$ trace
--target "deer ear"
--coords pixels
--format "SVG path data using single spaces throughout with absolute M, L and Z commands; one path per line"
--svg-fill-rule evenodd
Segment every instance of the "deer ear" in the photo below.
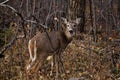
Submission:
M 77 24 L 79 24 L 81 19 L 82 18 L 76 18 L 76 20 L 74 22 Z
M 61 19 L 66 25 L 67 23 L 67 19 L 63 17 L 61 17 Z

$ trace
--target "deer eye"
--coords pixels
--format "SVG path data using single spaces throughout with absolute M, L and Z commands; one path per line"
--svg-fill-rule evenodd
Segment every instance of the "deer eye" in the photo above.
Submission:
M 76 25 L 73 25 L 73 27 L 76 27 Z

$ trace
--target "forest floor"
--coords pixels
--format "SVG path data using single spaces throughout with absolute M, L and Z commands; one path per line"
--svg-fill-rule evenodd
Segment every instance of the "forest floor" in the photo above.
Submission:
M 99 38 L 97 43 L 93 42 L 93 40 L 92 36 L 84 34 L 82 34 L 82 36 L 73 39 L 73 40 L 68 46 L 62 55 L 62 59 L 66 73 L 61 73 L 60 75 L 61 79 L 59 80 L 120 80 L 120 60 L 119 51 L 120 51 L 119 44 L 120 44 L 117 40 L 117 43 L 113 38 L 109 37 L 108 38 L 104 37 Z M 27 46 L 20 46 L 24 49 L 15 50 L 19 47 L 13 46 L 15 48 L 9 49 L 9 55 L 6 55 L 5 59 L 0 59 L 0 80 L 26 80 L 25 70 L 26 60 L 30 59 L 29 58 L 27 49 L 25 47 Z M 54 80 L 55 76 L 55 70 L 52 77 L 51 75 L 50 77 L 50 66 L 47 67 L 45 67 L 42 71 L 40 78 L 42 75 L 43 79 L 44 80 Z M 24 54 L 20 55 L 22 54 L 18 51 L 22 51 Z M 15 51 L 18 53 L 14 54 L 14 52 Z M 25 50 L 25 51 L 22 50 L 26 49 Z M 116 43 L 118 44 L 115 44 Z

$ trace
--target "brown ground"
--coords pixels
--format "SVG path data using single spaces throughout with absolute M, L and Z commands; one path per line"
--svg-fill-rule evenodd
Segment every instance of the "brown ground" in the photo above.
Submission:
M 114 46 L 114 43 L 112 39 L 107 39 L 109 40 L 103 41 L 100 37 L 97 44 L 94 43 L 92 39 L 92 36 L 83 34 L 82 37 L 78 37 L 73 40 L 69 45 L 65 51 L 62 55 L 62 61 L 63 61 L 66 73 L 67 74 L 62 73 L 60 74 L 61 78 L 61 80 L 79 80 L 77 79 L 84 80 L 118 80 L 120 79 L 120 75 L 119 71 L 120 67 L 119 58 L 119 44 Z M 25 66 L 29 57 L 28 51 L 27 48 L 27 41 L 23 40 L 25 41 L 18 40 L 15 45 L 6 52 L 6 56 L 4 59 L 0 59 L 0 80 L 26 80 L 25 70 Z M 47 66 L 43 69 L 40 77 L 43 77 L 43 80 L 54 80 L 55 76 L 55 70 L 52 77 L 51 75 L 50 77 L 50 65 L 44 65 Z M 22 41 L 22 45 L 21 43 Z M 26 46 L 23 46 L 24 45 Z

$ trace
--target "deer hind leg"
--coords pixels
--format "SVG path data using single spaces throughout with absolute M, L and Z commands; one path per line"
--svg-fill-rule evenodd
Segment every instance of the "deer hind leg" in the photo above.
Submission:
M 37 50 L 36 41 L 34 41 L 34 45 L 31 45 L 31 41 L 30 39 L 28 47 L 30 56 L 30 63 L 27 67 L 27 71 L 28 70 L 35 64 L 35 61 L 37 57 L 36 54 L 37 56 Z M 34 56 L 31 54 L 34 53 Z M 33 48 L 33 49 L 32 50 L 32 48 Z
M 61 73 L 65 73 L 65 70 L 64 65 L 61 58 L 61 54 L 58 54 L 59 62 L 60 69 Z
M 53 69 L 54 63 L 54 55 L 50 56 L 48 56 L 47 59 L 47 61 L 49 61 L 51 65 L 50 77 L 51 76 L 53 75 L 53 71 L 54 67 Z

